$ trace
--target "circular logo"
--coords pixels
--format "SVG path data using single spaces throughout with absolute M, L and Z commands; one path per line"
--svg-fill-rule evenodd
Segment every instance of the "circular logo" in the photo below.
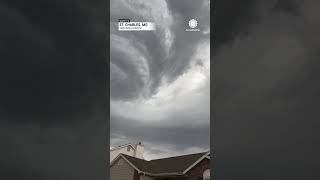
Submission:
M 198 25 L 197 21 L 198 20 L 193 19 L 189 20 L 189 24 L 188 22 L 190 28 L 194 28 L 197 27 L 197 23 Z

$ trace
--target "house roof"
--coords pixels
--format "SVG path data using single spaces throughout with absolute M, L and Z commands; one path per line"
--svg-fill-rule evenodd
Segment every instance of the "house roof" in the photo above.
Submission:
M 143 173 L 147 173 L 151 175 L 173 174 L 180 175 L 184 174 L 186 170 L 190 169 L 192 167 L 196 164 L 199 162 L 197 161 L 204 159 L 210 153 L 208 152 L 201 152 L 203 153 L 192 154 L 180 156 L 171 157 L 167 158 L 159 159 L 148 161 L 141 159 L 136 158 L 128 155 L 122 154 L 120 155 L 123 157 L 133 166 L 139 171 L 142 171 Z
M 135 148 L 132 144 L 128 143 L 130 144 L 126 144 L 115 147 L 111 148 L 110 151 L 111 151 L 125 147 L 129 146 L 133 148 L 135 151 Z

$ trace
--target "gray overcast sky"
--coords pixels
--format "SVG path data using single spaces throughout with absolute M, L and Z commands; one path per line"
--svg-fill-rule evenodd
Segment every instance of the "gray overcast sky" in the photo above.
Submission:
M 135 143 L 141 140 L 145 145 L 145 157 L 149 159 L 181 154 L 204 151 L 209 149 L 210 131 L 210 42 L 210 16 L 209 1 L 205 0 L 198 1 L 190 0 L 182 1 L 142 0 L 133 1 L 125 0 L 111 0 L 110 51 L 110 80 L 111 138 L 111 147 L 130 142 Z M 155 22 L 157 30 L 150 32 L 138 32 L 118 31 L 117 21 L 123 18 L 128 18 L 132 21 L 146 21 Z M 188 27 L 188 21 L 193 18 L 197 20 L 200 32 L 185 32 Z

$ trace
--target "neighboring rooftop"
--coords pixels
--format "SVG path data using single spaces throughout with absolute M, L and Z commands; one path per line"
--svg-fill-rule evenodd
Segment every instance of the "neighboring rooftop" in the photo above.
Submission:
M 142 171 L 154 174 L 169 173 L 182 173 L 189 167 L 205 155 L 209 153 L 207 152 L 203 152 L 201 153 L 191 154 L 180 156 L 170 157 L 161 159 L 157 159 L 148 161 L 123 154 L 122 155 L 131 163 L 137 168 Z
M 130 146 L 134 149 L 136 148 L 130 143 L 127 144 L 125 144 L 114 147 L 110 148 L 110 151 L 124 147 Z
M 124 147 L 130 146 L 134 149 L 136 149 L 135 146 L 138 145 L 143 146 L 141 142 L 140 142 L 135 145 L 133 145 L 130 143 L 125 144 L 114 147 L 110 147 L 110 150 L 113 150 L 118 149 Z

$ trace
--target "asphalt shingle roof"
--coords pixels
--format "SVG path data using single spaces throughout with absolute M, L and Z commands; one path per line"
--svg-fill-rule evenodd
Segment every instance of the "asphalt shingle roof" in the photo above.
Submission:
M 202 153 L 192 154 L 180 156 L 170 157 L 169 158 L 157 159 L 149 161 L 144 160 L 123 154 L 122 155 L 135 166 L 140 170 L 146 172 L 155 174 L 162 173 L 181 173 L 194 163 L 200 158 L 207 153 L 205 152 Z

